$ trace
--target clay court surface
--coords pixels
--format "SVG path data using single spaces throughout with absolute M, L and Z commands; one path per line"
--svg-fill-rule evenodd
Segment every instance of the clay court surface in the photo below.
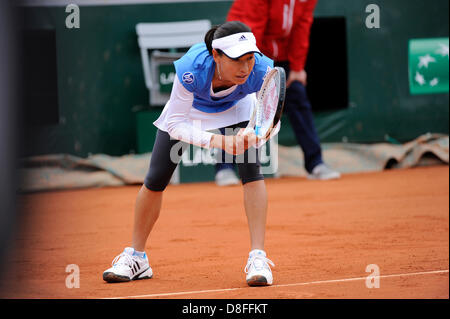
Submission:
M 165 193 L 161 215 L 147 244 L 147 251 L 154 274 L 154 279 L 107 285 L 102 279 L 102 273 L 131 240 L 134 202 L 140 186 L 62 191 L 21 195 L 19 201 L 26 218 L 21 231 L 17 236 L 15 250 L 20 253 L 11 255 L 10 273 L 2 283 L 3 298 L 133 298 L 206 299 L 264 298 L 272 299 L 335 298 L 449 298 L 449 166 L 438 166 L 358 174 L 348 174 L 338 181 L 309 181 L 304 178 L 284 178 L 267 180 L 269 203 L 266 237 L 266 249 L 268 256 L 277 266 L 273 268 L 274 286 L 249 288 L 245 282 L 244 268 L 250 247 L 241 186 L 220 188 L 211 183 L 188 184 L 169 186 Z M 66 265 L 77 264 L 80 270 L 80 288 L 66 288 Z M 380 288 L 366 288 L 366 267 L 375 263 L 380 269 Z

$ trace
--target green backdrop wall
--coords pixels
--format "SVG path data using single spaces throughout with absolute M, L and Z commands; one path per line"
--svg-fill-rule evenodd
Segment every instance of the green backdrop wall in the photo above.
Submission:
M 214 25 L 223 22 L 232 1 L 218 1 L 212 2 L 194 2 L 99 6 L 80 6 L 80 29 L 67 29 L 65 25 L 66 14 L 64 6 L 24 6 L 20 8 L 25 29 L 54 29 L 56 33 L 59 117 L 59 124 L 28 127 L 24 135 L 23 156 L 54 153 L 66 153 L 83 156 L 93 153 L 103 153 L 114 155 L 148 151 L 152 144 L 155 130 L 150 122 L 159 115 L 161 108 L 148 110 L 148 92 L 145 86 L 135 28 L 136 23 L 209 19 Z M 315 112 L 316 125 L 322 142 L 362 142 L 366 143 L 383 141 L 389 136 L 399 141 L 406 141 L 427 132 L 448 133 L 449 94 L 410 95 L 408 85 L 408 40 L 415 38 L 448 37 L 448 0 L 434 0 L 426 2 L 418 0 L 345 1 L 339 0 L 323 0 L 318 2 L 315 17 L 345 16 L 346 21 L 349 87 L 349 106 L 337 111 Z M 365 27 L 366 6 L 371 3 L 377 3 L 381 10 L 381 28 L 369 29 Z M 288 121 L 284 118 L 279 143 L 292 146 L 295 142 Z

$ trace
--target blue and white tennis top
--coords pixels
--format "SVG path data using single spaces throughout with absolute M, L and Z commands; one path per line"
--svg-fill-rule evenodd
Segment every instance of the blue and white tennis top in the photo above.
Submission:
M 255 65 L 246 82 L 241 85 L 236 85 L 226 90 L 216 93 L 212 89 L 212 81 L 216 65 L 213 58 L 209 53 L 204 42 L 191 47 L 185 55 L 174 63 L 177 75 L 174 80 L 171 96 L 159 118 L 154 123 L 160 130 L 168 132 L 171 137 L 196 145 L 209 148 L 209 143 L 212 133 L 205 131 L 216 129 L 249 120 L 256 98 L 255 92 L 258 92 L 262 85 L 265 74 L 273 67 L 273 60 L 255 53 Z
M 266 57 L 255 53 L 255 65 L 250 75 L 245 83 L 237 86 L 235 90 L 230 94 L 221 98 L 213 98 L 210 93 L 210 88 L 215 70 L 215 63 L 212 56 L 207 49 L 205 43 L 200 43 L 195 45 L 180 59 L 174 62 L 177 76 L 179 80 L 186 89 L 194 94 L 194 100 L 193 107 L 201 111 L 208 113 L 216 113 L 224 111 L 230 108 L 246 95 L 257 92 L 260 88 L 267 70 L 273 67 L 273 61 Z

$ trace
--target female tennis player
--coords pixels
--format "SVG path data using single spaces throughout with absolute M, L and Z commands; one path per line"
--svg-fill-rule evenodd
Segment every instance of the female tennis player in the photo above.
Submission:
M 146 242 L 160 212 L 163 194 L 180 159 L 180 153 L 188 143 L 207 148 L 220 148 L 232 154 L 244 154 L 245 162 L 237 164 L 244 191 L 244 204 L 249 227 L 251 248 L 245 269 L 247 283 L 251 286 L 271 285 L 273 281 L 272 273 L 269 264 L 275 266 L 266 256 L 264 246 L 267 206 L 267 195 L 263 176 L 260 172 L 260 164 L 258 160 L 249 161 L 248 150 L 258 151 L 253 146 L 258 142 L 254 133 L 243 133 L 251 115 L 256 99 L 256 94 L 262 86 L 265 74 L 273 67 L 273 61 L 263 55 L 257 47 L 255 38 L 249 27 L 239 21 L 231 21 L 212 28 L 205 36 L 204 43 L 193 45 L 182 58 L 174 62 L 176 74 L 171 95 L 160 116 L 153 124 L 158 128 L 148 172 L 145 181 L 138 194 L 135 206 L 135 214 L 132 244 L 113 260 L 112 267 L 103 272 L 103 279 L 108 282 L 119 282 L 151 278 L 153 274 L 145 250 Z M 210 130 L 242 128 L 238 134 L 228 135 L 214 134 Z

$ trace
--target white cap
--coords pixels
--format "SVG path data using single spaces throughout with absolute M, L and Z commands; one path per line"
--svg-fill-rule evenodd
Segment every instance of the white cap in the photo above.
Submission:
M 256 45 L 256 40 L 252 32 L 242 32 L 223 37 L 212 41 L 212 49 L 219 49 L 225 53 L 229 57 L 235 59 L 252 52 L 262 54 Z

